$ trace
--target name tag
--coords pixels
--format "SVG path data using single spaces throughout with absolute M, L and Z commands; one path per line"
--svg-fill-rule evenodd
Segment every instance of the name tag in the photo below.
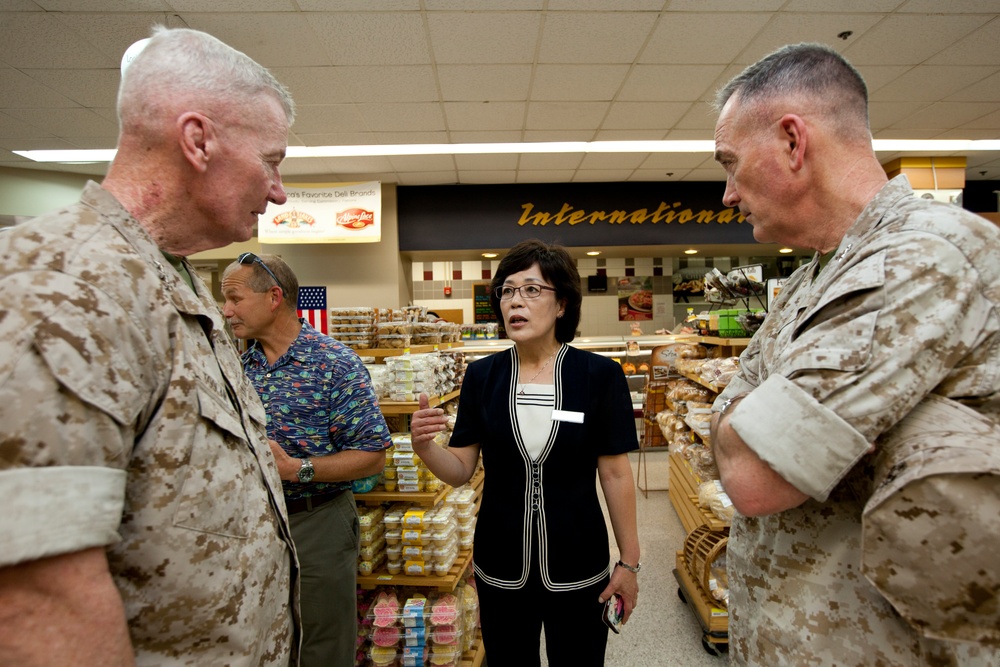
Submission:
M 584 413 L 580 412 L 557 410 L 552 410 L 552 420 L 555 421 L 577 423 L 584 424 Z

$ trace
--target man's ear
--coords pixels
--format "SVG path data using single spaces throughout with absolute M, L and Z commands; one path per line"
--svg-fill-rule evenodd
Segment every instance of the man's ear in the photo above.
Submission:
M 282 289 L 276 285 L 274 285 L 269 289 L 269 293 L 271 304 L 272 313 L 279 308 L 284 300 L 284 293 Z
M 782 137 L 789 166 L 794 172 L 803 169 L 805 153 L 807 145 L 807 127 L 801 116 L 794 114 L 787 114 L 780 119 L 778 124 Z
M 209 118 L 197 112 L 185 112 L 177 120 L 181 148 L 185 158 L 195 169 L 202 172 L 206 170 L 214 148 L 215 134 L 214 128 Z

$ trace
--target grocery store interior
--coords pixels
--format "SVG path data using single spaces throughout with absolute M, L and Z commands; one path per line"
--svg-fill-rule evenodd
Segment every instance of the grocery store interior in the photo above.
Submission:
M 117 139 L 116 93 L 127 52 L 157 24 L 205 30 L 264 64 L 292 93 L 298 109 L 282 171 L 292 207 L 325 192 L 345 206 L 372 212 L 374 224 L 330 230 L 326 238 L 282 236 L 278 208 L 262 215 L 256 238 L 188 258 L 218 298 L 220 272 L 243 251 L 281 255 L 305 286 L 322 287 L 331 334 L 351 343 L 376 367 L 408 348 L 413 354 L 462 355 L 466 361 L 507 347 L 484 292 L 506 248 L 532 236 L 565 245 L 577 262 L 585 302 L 576 345 L 617 359 L 629 377 L 641 450 L 633 454 L 642 555 L 641 606 L 622 633 L 609 639 L 607 665 L 723 665 L 727 630 L 724 602 L 712 597 L 728 531 L 725 513 L 699 503 L 699 486 L 712 480 L 694 452 L 671 445 L 673 436 L 707 449 L 695 405 L 709 403 L 783 278 L 813 254 L 807 249 L 756 243 L 748 224 L 721 203 L 726 175 L 713 159 L 714 92 L 746 66 L 784 43 L 823 42 L 843 53 L 868 81 L 875 153 L 890 175 L 905 173 L 920 195 L 960 205 L 1000 223 L 1000 12 L 997 0 L 559 0 L 18 0 L 3 0 L 0 17 L 0 228 L 13 225 L 75 200 L 86 182 L 103 176 Z M 421 320 L 405 332 L 406 346 L 378 339 L 378 321 L 392 311 Z M 468 576 L 468 550 L 443 580 L 416 581 L 437 591 L 453 590 Z M 386 414 L 405 430 L 413 397 L 385 395 Z M 472 667 L 488 663 L 488 654 L 474 638 L 456 664 Z M 370 561 L 366 591 L 391 578 L 384 560 Z M 382 481 L 367 506 L 401 502 L 405 492 L 387 489 Z M 658 353 L 682 345 L 690 364 L 656 363 Z M 448 489 L 410 495 L 428 507 L 443 503 Z M 682 376 L 694 397 L 671 399 L 667 395 Z M 436 401 L 454 403 L 458 386 L 442 389 Z M 360 310 L 369 319 L 337 327 Z

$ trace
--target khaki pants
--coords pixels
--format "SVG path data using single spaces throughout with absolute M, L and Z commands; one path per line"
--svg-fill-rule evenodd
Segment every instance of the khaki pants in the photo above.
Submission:
M 298 512 L 289 516 L 291 531 L 300 562 L 301 574 L 301 609 L 303 628 L 303 639 L 300 667 L 352 667 L 355 663 L 355 645 L 357 634 L 356 570 L 359 546 L 359 522 L 353 494 L 348 489 L 335 499 L 315 509 Z

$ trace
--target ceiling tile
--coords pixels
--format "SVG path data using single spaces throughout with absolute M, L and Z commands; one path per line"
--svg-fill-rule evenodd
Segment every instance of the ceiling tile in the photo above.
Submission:
M 295 133 L 312 134 L 323 134 L 361 132 L 370 129 L 362 111 L 358 106 L 350 104 L 337 104 L 335 105 L 299 105 L 296 110 L 296 118 L 292 128 Z
M 617 11 L 632 12 L 645 11 L 658 12 L 664 5 L 663 0 L 548 0 L 547 10 L 552 11 Z
M 121 79 L 121 75 L 119 69 L 28 69 L 23 72 L 36 82 L 49 90 L 50 94 L 66 101 L 87 107 L 109 107 L 114 108 L 117 104 L 117 89 Z M 46 103 L 36 106 L 59 106 L 58 102 L 54 101 L 50 104 Z M 3 98 L 8 98 L 6 89 Z M 6 88 L 5 83 L 0 88 Z
M 487 65 L 438 65 L 437 70 L 443 101 L 526 101 L 531 81 L 532 69 L 531 65 Z
M 526 104 L 518 102 L 493 102 L 489 103 L 475 102 L 448 102 L 443 105 L 449 130 L 464 131 L 490 131 L 519 130 L 524 124 Z
M 997 10 L 996 0 L 949 0 L 945 6 L 938 0 L 909 0 L 900 5 L 899 12 L 913 12 L 933 14 L 938 13 L 946 7 L 950 13 L 972 13 L 995 14 Z
M 407 156 L 393 156 L 388 159 L 395 170 L 406 171 L 439 171 L 456 170 L 454 156 L 448 155 L 433 155 Z
M 639 168 L 648 155 L 647 153 L 597 154 L 599 153 L 586 153 L 580 163 L 579 169 L 624 169 L 633 170 Z
M 637 62 L 647 64 L 659 63 L 674 64 L 706 64 L 710 63 L 727 64 L 737 57 L 746 47 L 749 42 L 769 20 L 768 14 L 707 13 L 671 13 L 667 12 L 660 20 Z M 711 48 L 705 48 L 705 34 L 711 34 Z
M 633 170 L 627 169 L 596 169 L 592 170 L 578 170 L 574 175 L 572 182 L 616 182 L 627 181 Z
M 3 91 L 0 105 L 5 108 L 76 107 L 76 102 L 29 74 L 9 67 L 0 67 L 0 91 Z M 43 74 L 46 70 L 37 70 Z
M 377 13 L 373 12 L 343 13 L 309 13 L 308 19 L 333 65 L 358 65 L 362 66 L 427 64 L 431 62 L 431 55 L 421 16 L 415 12 L 395 12 Z
M 904 4 L 906 0 L 838 0 L 834 5 L 828 0 L 791 0 L 781 8 L 784 12 L 814 12 L 829 13 L 833 11 L 844 13 L 884 13 L 889 12 Z
M 171 9 L 171 5 L 164 0 L 130 0 L 124 8 L 122 0 L 34 0 L 34 2 L 28 2 L 18 3 L 18 5 L 35 5 L 48 12 L 100 12 L 113 13 L 125 11 L 139 12 L 154 11 L 167 11 Z M 5 5 L 11 4 L 6 0 Z
M 586 12 L 576 13 L 547 13 L 538 58 L 539 63 L 632 63 L 656 21 L 656 15 L 651 13 Z
M 700 100 L 705 93 L 708 86 L 725 68 L 720 65 L 637 65 L 632 70 L 618 99 L 622 101 L 687 101 L 692 102 Z
M 877 64 L 882 65 L 914 65 L 922 63 L 958 40 L 982 26 L 982 18 L 974 15 L 902 15 L 894 14 L 887 17 L 862 35 L 857 41 L 852 42 L 843 53 L 855 65 Z
M 995 72 L 996 68 L 984 67 L 966 67 L 922 65 L 911 69 L 877 91 L 869 97 L 873 100 L 890 102 L 899 101 L 934 101 L 948 96 L 975 84 Z
M 117 135 L 117 125 L 104 118 L 88 109 L 80 108 L 69 108 L 65 109 L 15 109 L 7 110 L 6 114 L 13 118 L 29 123 L 52 135 L 70 138 L 74 136 L 80 137 L 110 135 Z
M 431 12 L 426 15 L 435 62 L 439 64 L 514 64 L 533 63 L 539 35 L 541 18 L 538 13 L 518 12 Z
M 439 97 L 433 69 L 430 65 L 402 66 L 387 66 L 374 67 L 350 67 L 336 68 L 344 84 L 350 100 L 356 103 L 388 103 L 437 101 Z
M 777 11 L 785 4 L 786 0 L 672 0 L 665 9 L 670 12 L 677 11 L 689 12 L 693 11 L 732 12 L 738 11 L 743 12 L 762 12 Z
M 688 111 L 691 107 L 691 103 L 685 102 L 617 102 L 612 104 L 601 129 L 652 129 L 673 127 Z
M 291 0 L 212 0 L 211 7 L 212 11 L 222 13 L 247 13 L 252 12 L 263 13 L 286 12 L 295 9 L 295 3 Z M 174 10 L 184 12 L 203 12 L 206 8 L 205 0 L 166 0 Z
M 270 68 L 272 74 L 289 90 L 297 106 L 314 105 L 345 104 L 353 101 L 342 73 L 345 68 L 315 67 L 276 67 Z
M 930 105 L 918 111 L 912 115 L 899 120 L 891 125 L 895 129 L 936 129 L 943 130 L 975 121 L 987 115 L 996 108 L 994 104 L 984 103 L 943 102 Z
M 555 153 L 551 154 L 524 154 L 520 156 L 518 167 L 519 171 L 562 170 L 575 170 L 580 164 L 583 158 L 583 153 Z
M 673 127 L 679 130 L 708 130 L 711 137 L 714 135 L 714 130 L 718 115 L 712 104 L 705 102 L 698 102 L 690 105 L 688 110 L 682 118 L 676 122 Z M 680 137 L 671 135 L 670 139 L 679 139 Z
M 518 170 L 517 183 L 566 183 L 571 181 L 575 172 L 571 170 L 544 170 L 540 171 L 534 170 L 522 170 Z
M 459 182 L 465 184 L 509 184 L 516 183 L 517 171 L 513 170 L 464 170 L 459 172 Z
M 531 89 L 531 100 L 568 101 L 612 100 L 621 87 L 629 69 L 629 65 L 540 65 L 535 68 L 535 74 Z
M 0 14 L 0 61 L 16 68 L 87 68 L 118 67 L 121 59 L 110 58 L 61 21 L 58 14 L 24 12 Z
M 878 138 L 882 138 L 878 133 L 885 129 L 893 126 L 898 121 L 913 114 L 924 105 L 916 102 L 870 102 L 869 107 L 869 117 L 872 133 Z
M 993 17 L 987 24 L 939 52 L 928 60 L 928 64 L 949 65 L 1000 65 L 1000 51 L 997 47 L 1000 42 L 1000 19 Z
M 443 113 L 438 103 L 404 103 L 402 104 L 364 104 L 358 105 L 359 111 L 363 116 L 368 127 L 374 132 L 421 131 L 442 131 L 446 129 Z
M 337 0 L 336 5 L 337 9 L 344 12 L 365 11 L 391 12 L 402 11 L 416 11 L 420 9 L 421 0 L 379 0 L 376 4 L 370 0 Z M 331 4 L 330 0 L 296 0 L 297 5 L 305 12 L 330 11 Z
M 863 36 L 883 18 L 878 15 L 870 14 L 777 13 L 772 19 L 754 38 L 748 47 L 737 60 L 746 64 L 752 63 L 781 47 L 791 43 L 808 42 L 823 43 L 842 53 L 852 44 Z M 853 35 L 846 41 L 841 40 L 836 36 L 845 31 L 852 31 Z M 874 63 L 884 64 L 885 60 L 875 60 Z
M 1000 73 L 996 73 L 946 98 L 949 101 L 984 102 L 1000 103 Z
M 609 104 L 605 102 L 532 102 L 528 107 L 525 128 L 532 130 L 544 130 L 557 129 L 580 130 L 598 126 L 608 110 Z

